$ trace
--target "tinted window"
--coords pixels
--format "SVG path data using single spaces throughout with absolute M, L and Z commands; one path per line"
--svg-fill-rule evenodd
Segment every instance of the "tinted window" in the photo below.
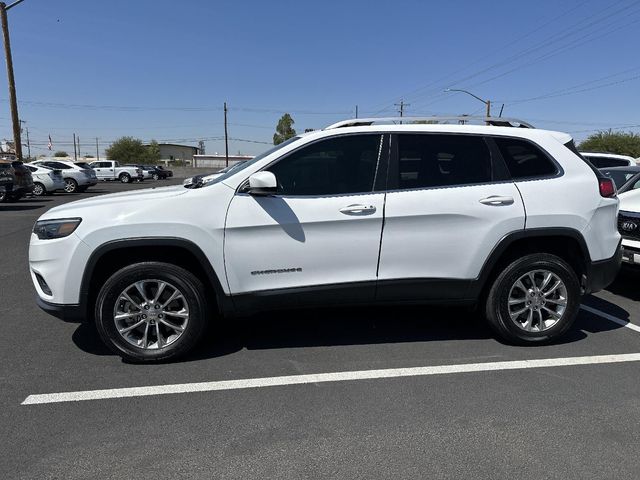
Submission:
M 399 188 L 406 189 L 483 183 L 492 181 L 491 157 L 489 150 L 483 138 L 477 136 L 416 134 L 412 135 L 398 135 L 398 151 L 399 155 L 398 182 Z
M 45 162 L 45 165 L 56 169 L 71 169 L 71 167 L 59 162 Z
M 276 176 L 279 187 L 279 193 L 286 195 L 326 195 L 368 192 L 372 191 L 381 138 L 381 135 L 352 135 L 324 140 L 295 152 L 268 168 Z
M 544 152 L 531 143 L 520 139 L 499 138 L 494 139 L 500 150 L 512 178 L 517 179 L 547 176 L 557 174 L 557 168 Z
M 630 162 L 620 159 L 612 158 L 608 157 L 592 156 L 587 157 L 596 168 L 601 168 L 621 166 L 628 166 Z
M 620 170 L 603 170 L 603 173 L 608 177 L 612 179 L 618 189 L 626 183 L 633 177 L 636 175 L 636 172 Z

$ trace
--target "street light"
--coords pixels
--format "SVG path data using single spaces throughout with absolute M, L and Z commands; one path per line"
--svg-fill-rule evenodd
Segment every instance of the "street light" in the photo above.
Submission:
M 491 115 L 490 111 L 491 109 L 491 101 L 489 100 L 485 100 L 470 92 L 466 90 L 460 89 L 452 89 L 448 88 L 443 91 L 446 92 L 462 92 L 467 94 L 475 98 L 480 101 L 486 105 L 486 117 L 490 117 Z
M 7 11 L 25 0 L 18 0 L 7 6 L 4 2 L 0 2 L 0 16 L 2 27 L 4 40 L 5 54 L 7 69 L 10 107 L 12 120 L 14 141 L 15 154 L 17 160 L 22 161 L 22 150 L 20 126 L 17 104 L 15 84 L 12 59 L 8 24 Z

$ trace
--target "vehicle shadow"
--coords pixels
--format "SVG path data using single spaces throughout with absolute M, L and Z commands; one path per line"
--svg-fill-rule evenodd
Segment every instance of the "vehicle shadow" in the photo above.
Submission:
M 617 295 L 622 296 L 634 301 L 640 301 L 640 288 L 637 287 L 640 283 L 640 269 L 624 265 L 614 282 L 605 289 L 608 291 Z
M 45 205 L 39 204 L 36 205 L 32 204 L 27 205 L 21 204 L 22 205 L 14 204 L 0 204 L 0 212 L 20 211 L 24 211 L 33 210 L 46 207 Z
M 250 350 L 381 344 L 389 343 L 479 340 L 490 340 L 500 343 L 486 324 L 480 313 L 463 308 L 419 307 L 399 307 L 334 308 L 264 313 L 258 315 L 230 320 L 210 328 L 205 338 L 193 352 L 179 361 L 184 362 L 215 358 L 246 349 Z M 582 341 L 590 335 L 622 328 L 622 326 L 602 319 L 596 315 L 581 311 L 572 327 L 556 345 Z M 97 355 L 112 355 L 111 351 L 104 346 L 92 322 L 80 325 L 73 335 L 73 342 L 85 352 Z M 597 299 L 608 304 L 599 307 L 624 320 L 630 316 L 627 312 L 608 302 Z

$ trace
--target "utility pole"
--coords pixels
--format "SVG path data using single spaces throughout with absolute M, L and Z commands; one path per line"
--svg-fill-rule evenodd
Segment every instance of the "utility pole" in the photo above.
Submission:
M 358 116 L 358 105 L 356 105 L 355 108 L 355 117 L 357 120 Z
M 228 143 L 227 119 L 227 105 L 225 101 L 224 104 L 224 123 L 225 145 L 225 151 L 226 167 L 230 166 L 229 165 Z
M 18 0 L 8 6 L 3 2 L 0 2 L 0 17 L 2 26 L 7 70 L 10 108 L 12 120 L 15 153 L 17 161 L 22 161 L 22 151 L 21 136 L 19 120 L 13 65 L 10 42 L 10 38 L 8 24 L 7 11 L 14 6 L 22 2 L 24 0 Z
M 28 151 L 28 157 L 29 161 L 31 159 L 30 146 L 29 134 L 28 127 L 26 127 L 26 136 Z
M 99 148 L 98 137 L 96 137 L 96 161 L 99 161 Z
M 74 132 L 73 134 L 73 138 L 74 156 L 74 162 L 77 161 L 76 144 L 76 136 Z
M 80 139 L 78 135 L 77 140 L 78 152 L 77 156 L 80 157 L 81 157 L 80 143 Z
M 394 105 L 399 107 L 399 111 L 400 117 L 403 117 L 404 115 L 404 108 L 405 106 L 409 106 L 410 104 L 405 103 L 401 98 L 401 100 L 399 104 L 394 104 Z M 399 123 L 402 124 L 402 121 Z

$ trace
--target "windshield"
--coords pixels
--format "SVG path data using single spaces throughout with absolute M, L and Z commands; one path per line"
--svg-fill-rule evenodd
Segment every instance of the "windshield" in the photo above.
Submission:
M 266 157 L 300 139 L 300 136 L 290 138 L 286 141 L 275 146 L 258 155 L 250 160 L 239 163 L 229 168 L 230 169 L 221 175 L 217 174 L 212 174 L 201 178 L 202 184 L 201 186 L 206 186 L 218 183 L 247 168 Z

